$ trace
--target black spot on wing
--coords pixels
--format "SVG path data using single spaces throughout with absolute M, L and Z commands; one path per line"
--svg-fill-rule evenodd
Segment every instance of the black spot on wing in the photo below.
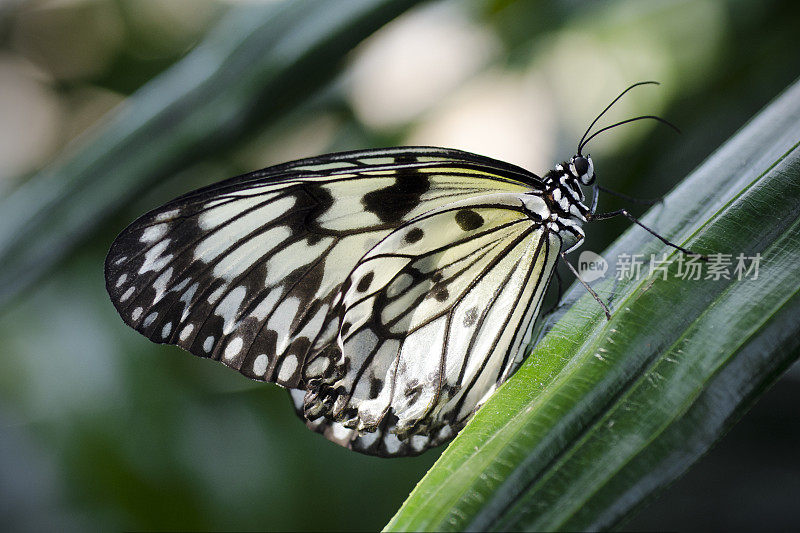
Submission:
M 483 225 L 484 221 L 483 217 L 476 212 L 470 209 L 462 209 L 457 212 L 455 216 L 455 220 L 463 231 L 471 231 L 477 229 Z
M 310 245 L 314 245 L 321 237 L 320 232 L 312 231 L 318 228 L 317 219 L 324 213 L 329 210 L 334 203 L 334 199 L 330 191 L 314 183 L 306 182 L 300 186 L 312 201 L 313 207 L 307 210 L 301 225 L 307 230 L 311 230 L 307 238 Z
M 376 378 L 371 378 L 370 384 L 369 399 L 374 399 L 378 397 L 384 385 L 383 380 Z
M 469 327 L 473 326 L 476 322 L 478 318 L 478 311 L 477 307 L 472 307 L 465 313 L 464 318 L 464 326 Z
M 364 206 L 366 210 L 375 214 L 384 223 L 400 222 L 409 212 L 419 205 L 421 196 L 430 189 L 430 183 L 428 177 L 414 169 L 401 169 L 396 176 L 396 181 L 393 185 L 367 193 L 362 200 Z
M 368 290 L 371 283 L 374 277 L 374 272 L 369 272 L 363 276 L 356 287 L 358 292 L 365 292 Z
M 417 242 L 423 238 L 425 232 L 421 228 L 415 227 L 408 231 L 404 238 L 406 242 L 410 244 Z

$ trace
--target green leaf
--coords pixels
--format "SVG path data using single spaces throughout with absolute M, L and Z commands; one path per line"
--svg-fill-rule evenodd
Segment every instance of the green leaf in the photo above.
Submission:
M 568 308 L 536 346 L 520 370 L 490 399 L 434 465 L 388 525 L 386 530 L 602 530 L 616 525 L 655 492 L 675 479 L 711 446 L 798 355 L 800 319 L 800 82 L 795 83 L 690 175 L 662 203 L 649 211 L 643 222 L 671 240 L 707 254 L 732 254 L 735 267 L 737 255 L 760 256 L 758 277 L 688 280 L 677 277 L 682 255 L 667 248 L 639 227 L 632 227 L 602 255 L 611 263 L 623 253 L 670 258 L 667 277 L 649 275 L 646 263 L 641 279 L 606 279 L 594 287 L 612 308 L 612 321 L 606 321 L 599 305 L 578 285 L 567 296 Z
M 334 8 L 322 0 L 236 7 L 192 53 L 127 99 L 95 133 L 0 202 L 0 306 L 5 304 L 88 238 L 94 229 L 102 227 L 108 215 L 146 189 L 209 153 L 226 149 L 253 129 L 301 105 L 314 92 L 330 81 L 339 71 L 343 57 L 367 36 L 421 0 L 362 0 L 340 3 Z

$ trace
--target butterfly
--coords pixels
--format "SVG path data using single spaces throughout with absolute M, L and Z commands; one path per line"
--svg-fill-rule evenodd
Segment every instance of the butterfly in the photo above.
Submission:
M 464 151 L 431 147 L 408 147 L 342 152 L 294 161 L 235 177 L 183 195 L 137 219 L 116 238 L 104 263 L 107 291 L 124 322 L 155 342 L 174 344 L 198 356 L 214 359 L 252 379 L 277 384 L 289 390 L 295 409 L 310 428 L 332 441 L 362 453 L 381 456 L 415 455 L 448 441 L 523 361 L 541 305 L 557 261 L 584 241 L 583 223 L 621 213 L 639 223 L 624 210 L 602 215 L 596 213 L 598 186 L 591 157 L 581 152 L 600 113 L 581 140 L 576 155 L 541 177 L 514 165 Z M 592 187 L 593 200 L 587 207 L 583 187 Z

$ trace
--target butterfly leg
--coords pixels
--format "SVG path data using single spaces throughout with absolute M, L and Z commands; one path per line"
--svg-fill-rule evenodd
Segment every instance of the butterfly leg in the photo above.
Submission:
M 595 299 L 602 307 L 608 320 L 611 320 L 611 316 L 610 311 L 608 307 L 592 288 L 582 279 L 577 271 L 566 258 L 565 252 L 560 252 L 560 255 L 568 267 L 578 280 L 590 293 Z
M 697 253 L 673 243 L 660 235 L 653 230 L 646 226 L 625 209 L 620 209 L 620 210 L 604 213 L 595 214 L 591 216 L 591 220 L 606 220 L 620 215 L 624 216 L 636 224 L 644 229 L 652 235 L 657 238 L 665 244 L 678 250 L 687 255 L 695 256 L 704 261 L 709 261 L 708 257 L 702 254 Z

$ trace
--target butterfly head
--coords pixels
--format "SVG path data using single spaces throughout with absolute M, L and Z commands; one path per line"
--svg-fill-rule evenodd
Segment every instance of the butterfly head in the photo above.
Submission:
M 572 157 L 569 163 L 568 167 L 571 174 L 580 181 L 583 185 L 588 186 L 593 185 L 595 181 L 595 175 L 594 168 L 591 156 L 578 154 Z

